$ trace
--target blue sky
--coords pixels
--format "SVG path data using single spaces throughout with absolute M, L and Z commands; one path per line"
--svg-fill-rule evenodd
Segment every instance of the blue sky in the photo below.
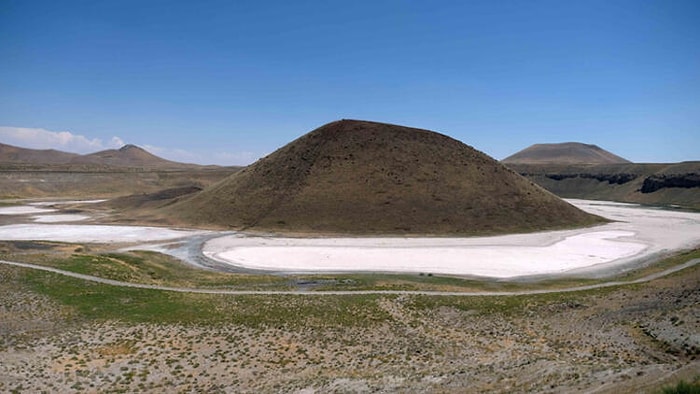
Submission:
M 68 1 L 0 0 L 0 142 L 31 147 L 87 152 L 133 142 L 170 159 L 219 164 L 246 164 L 323 124 L 341 118 L 366 119 L 435 130 L 450 135 L 500 160 L 534 143 L 576 141 L 595 144 L 636 162 L 670 162 L 700 159 L 700 0 L 620 1 L 302 1 Z

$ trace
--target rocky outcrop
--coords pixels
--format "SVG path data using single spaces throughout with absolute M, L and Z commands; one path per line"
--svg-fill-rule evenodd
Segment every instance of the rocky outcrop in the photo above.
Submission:
M 597 165 L 588 165 L 550 164 L 544 165 L 522 164 L 508 164 L 510 168 L 558 196 L 568 198 L 603 200 L 654 205 L 663 205 L 700 210 L 700 161 L 688 161 L 677 163 L 632 163 Z
M 645 179 L 640 190 L 643 193 L 652 193 L 664 188 L 689 188 L 700 187 L 700 174 L 696 173 L 689 173 L 685 174 L 671 174 L 653 175 Z
M 546 174 L 547 178 L 559 181 L 564 179 L 573 178 L 594 179 L 600 182 L 608 182 L 608 184 L 616 184 L 621 185 L 632 181 L 638 177 L 638 175 L 634 174 L 623 173 L 619 174 L 594 174 L 580 173 L 578 174 Z M 526 176 L 529 174 L 520 174 Z

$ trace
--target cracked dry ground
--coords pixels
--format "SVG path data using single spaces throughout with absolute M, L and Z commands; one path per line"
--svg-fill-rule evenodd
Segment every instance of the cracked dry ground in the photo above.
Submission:
M 362 321 L 334 320 L 332 312 L 327 319 L 301 318 L 292 324 L 230 322 L 204 323 L 131 323 L 108 320 L 87 320 L 70 308 L 29 290 L 21 281 L 23 269 L 0 266 L 0 392 L 201 392 L 476 392 L 645 392 L 681 378 L 691 379 L 700 372 L 700 270 L 697 266 L 680 273 L 642 285 L 568 294 L 500 298 L 472 297 L 372 296 L 359 303 L 346 298 L 340 308 L 370 308 Z M 293 312 L 301 305 L 323 308 L 333 301 L 324 297 L 282 296 L 247 297 L 244 302 L 289 303 Z M 214 299 L 235 313 L 241 298 L 217 295 Z

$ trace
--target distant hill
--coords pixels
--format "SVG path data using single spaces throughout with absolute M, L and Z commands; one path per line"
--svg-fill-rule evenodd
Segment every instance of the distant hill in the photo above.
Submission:
M 65 164 L 81 156 L 80 155 L 71 153 L 63 152 L 51 149 L 52 150 L 42 150 L 28 149 L 0 143 L 0 163 L 27 164 L 34 164 L 38 163 L 43 164 Z
M 221 180 L 241 168 L 233 167 L 204 166 L 173 162 L 159 158 L 136 146 L 128 145 L 118 150 L 107 150 L 87 155 L 81 155 L 53 150 L 38 150 L 22 148 L 0 143 L 0 198 L 62 197 L 89 198 L 122 196 L 136 193 L 140 195 L 153 193 L 151 200 L 158 201 L 168 198 L 172 198 L 179 193 L 192 192 Z M 143 206 L 151 206 L 144 202 Z
M 157 201 L 141 204 L 145 207 L 150 207 L 168 196 L 172 197 L 178 193 L 192 192 L 217 182 L 237 171 L 240 167 L 205 166 L 173 162 L 157 157 L 138 147 L 129 145 L 117 150 L 107 150 L 87 155 L 81 155 L 53 150 L 34 150 L 4 144 L 0 144 L 0 198 L 66 197 L 83 198 L 111 197 L 135 194 L 154 194 L 151 200 Z
M 471 235 L 529 231 L 587 225 L 603 220 L 581 211 L 522 177 L 486 155 L 454 139 L 431 131 L 367 121 L 343 120 L 327 124 L 301 137 L 221 182 L 165 208 L 161 213 L 164 217 L 176 217 L 188 223 L 267 231 L 314 233 Z
M 106 150 L 90 154 L 82 155 L 54 150 L 39 150 L 23 148 L 0 143 L 0 164 L 32 165 L 36 166 L 49 165 L 89 165 L 111 167 L 130 167 L 160 169 L 177 169 L 200 168 L 200 165 L 175 162 L 160 158 L 135 145 L 126 145 L 119 149 Z
M 506 164 L 605 164 L 628 163 L 631 162 L 605 150 L 595 145 L 572 142 L 565 143 L 535 144 L 508 157 L 501 161 Z
M 81 156 L 73 159 L 70 163 L 77 164 L 93 164 L 123 167 L 171 168 L 191 167 L 196 165 L 176 162 L 167 160 L 154 155 L 143 149 L 134 145 L 128 144 L 118 149 L 111 149 Z

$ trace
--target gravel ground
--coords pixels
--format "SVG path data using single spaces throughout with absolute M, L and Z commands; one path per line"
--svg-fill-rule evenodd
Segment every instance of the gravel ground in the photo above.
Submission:
M 628 286 L 605 292 L 582 293 L 571 299 L 531 304 L 511 313 L 478 313 L 449 298 L 424 309 L 421 296 L 377 296 L 375 303 L 389 316 L 362 327 L 312 322 L 302 327 L 269 326 L 255 327 L 229 323 L 210 325 L 186 324 L 131 324 L 115 321 L 85 321 L 52 301 L 26 290 L 18 280 L 18 268 L 1 266 L 0 277 L 0 392 L 99 392 L 112 391 L 137 392 L 248 392 L 252 393 L 377 392 L 643 392 L 680 378 L 689 379 L 700 373 L 700 271 L 697 267 L 642 285 Z

